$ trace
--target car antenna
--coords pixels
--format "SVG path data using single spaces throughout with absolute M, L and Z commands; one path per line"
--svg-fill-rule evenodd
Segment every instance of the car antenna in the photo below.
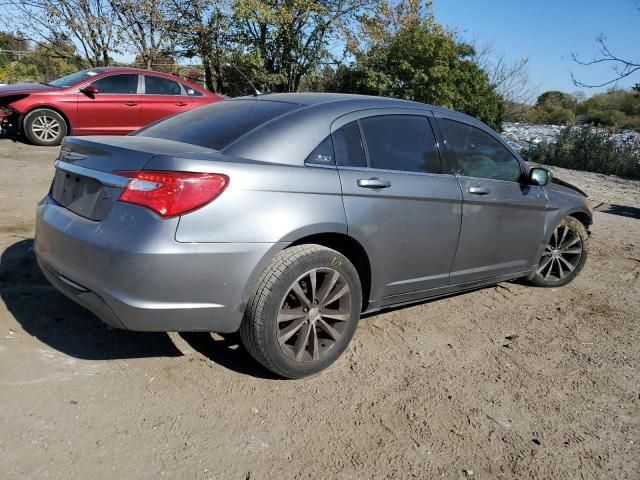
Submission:
M 246 75 L 234 64 L 230 63 L 226 63 L 225 65 L 234 68 L 247 82 L 252 88 L 253 90 L 253 96 L 257 97 L 258 96 L 264 95 L 271 92 L 263 92 L 257 89 L 256 87 Z

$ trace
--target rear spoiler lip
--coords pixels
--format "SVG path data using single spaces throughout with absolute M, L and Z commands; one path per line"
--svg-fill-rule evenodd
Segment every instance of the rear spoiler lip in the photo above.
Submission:
M 122 188 L 126 187 L 130 180 L 130 178 L 96 170 L 91 169 L 65 162 L 61 160 L 58 160 L 54 163 L 56 168 L 78 175 L 92 178 L 100 182 L 104 185 L 118 188 Z
M 160 154 L 170 155 L 187 154 L 204 154 L 218 152 L 218 150 L 193 144 L 158 138 L 133 135 L 118 136 L 110 135 L 85 135 L 81 136 L 69 136 L 64 139 L 62 146 L 63 149 L 72 145 L 81 149 L 91 150 L 97 148 L 106 147 L 112 149 L 118 149 L 135 151 L 139 153 L 155 155 Z M 166 149 L 159 148 L 165 145 Z

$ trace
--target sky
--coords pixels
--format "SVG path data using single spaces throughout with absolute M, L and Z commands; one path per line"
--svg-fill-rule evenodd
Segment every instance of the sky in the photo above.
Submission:
M 579 66 L 572 60 L 572 53 L 584 60 L 593 59 L 598 54 L 597 36 L 603 34 L 607 37 L 610 50 L 619 57 L 634 60 L 640 60 L 640 0 L 633 0 L 432 0 L 437 22 L 457 30 L 462 39 L 482 45 L 490 43 L 512 61 L 524 57 L 529 58 L 529 75 L 538 93 L 550 90 L 558 90 L 567 92 L 584 91 L 587 97 L 610 87 L 588 89 L 576 87 L 571 80 L 570 71 L 583 83 L 598 84 L 613 78 L 609 67 L 595 66 Z M 640 82 L 640 71 L 621 82 L 617 86 L 627 88 Z

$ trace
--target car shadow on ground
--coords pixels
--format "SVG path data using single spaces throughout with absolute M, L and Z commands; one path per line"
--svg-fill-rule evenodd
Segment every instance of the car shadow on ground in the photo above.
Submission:
M 622 205 L 616 204 L 611 204 L 603 203 L 595 208 L 596 211 L 609 214 L 626 217 L 629 218 L 640 219 L 640 208 Z
M 0 133 L 0 140 L 8 140 L 14 143 L 19 143 L 27 145 L 32 145 L 23 135 L 18 133 L 14 130 L 9 130 L 11 131 Z
M 228 369 L 251 376 L 264 379 L 280 379 L 280 378 L 256 362 L 246 350 L 243 345 L 239 333 L 225 334 L 212 334 L 205 332 L 184 332 L 179 335 L 197 352 L 214 362 Z
M 134 332 L 109 328 L 92 313 L 76 304 L 51 287 L 40 271 L 35 259 L 32 239 L 23 239 L 8 247 L 0 256 L 0 294 L 7 308 L 24 330 L 52 348 L 72 357 L 89 360 L 101 360 L 158 357 L 175 357 L 183 355 L 166 333 Z M 190 333 L 181 335 L 194 349 L 213 361 L 231 370 L 248 375 L 263 378 L 274 378 L 269 372 L 258 365 L 243 348 L 237 335 L 216 336 L 219 340 L 206 333 Z
M 99 360 L 161 356 L 181 356 L 181 352 L 173 343 L 167 334 L 163 333 L 144 334 L 120 330 L 110 329 L 91 313 L 68 299 L 52 287 L 41 273 L 35 259 L 32 239 L 25 239 L 13 244 L 2 253 L 0 260 L 0 294 L 8 309 L 25 331 L 56 350 L 76 358 L 92 360 Z

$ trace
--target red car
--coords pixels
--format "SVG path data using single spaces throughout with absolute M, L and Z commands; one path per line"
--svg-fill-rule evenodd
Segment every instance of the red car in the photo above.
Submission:
M 20 131 L 33 143 L 39 145 L 58 145 L 66 135 L 89 135 L 93 134 L 124 135 L 162 118 L 224 99 L 223 97 L 172 75 L 132 68 L 102 67 L 77 72 L 45 84 L 24 84 L 0 86 L 0 124 L 11 124 Z

